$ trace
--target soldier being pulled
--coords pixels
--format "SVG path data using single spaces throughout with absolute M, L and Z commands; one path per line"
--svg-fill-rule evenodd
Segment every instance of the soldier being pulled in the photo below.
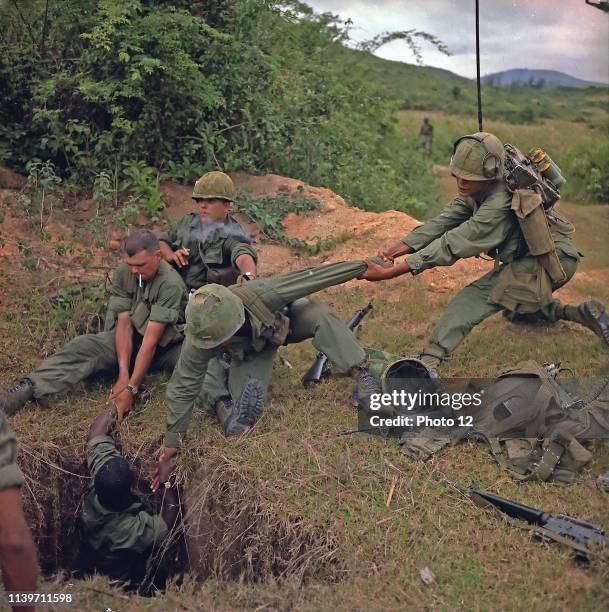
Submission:
M 503 177 L 505 150 L 500 140 L 493 134 L 482 132 L 460 138 L 455 144 L 449 168 L 456 179 L 459 195 L 439 215 L 417 228 L 401 240 L 383 247 L 378 255 L 388 263 L 404 254 L 407 258 L 391 267 L 382 267 L 370 262 L 363 278 L 370 281 L 381 281 L 410 272 L 415 275 L 434 267 L 451 265 L 458 260 L 486 253 L 495 259 L 495 268 L 461 290 L 451 301 L 434 329 L 421 359 L 434 369 L 443 360 L 449 357 L 473 327 L 494 313 L 503 311 L 510 320 L 572 321 L 588 327 L 609 345 L 609 318 L 603 305 L 594 299 L 575 305 L 565 305 L 552 297 L 552 292 L 570 280 L 576 270 L 580 257 L 571 240 L 573 225 L 553 210 L 549 213 L 543 229 L 549 228 L 557 265 L 563 274 L 559 280 L 552 279 L 537 256 L 532 255 L 512 205 L 514 195 L 508 189 Z
M 171 372 L 176 364 L 183 335 L 184 309 L 187 299 L 186 288 L 179 274 L 161 258 L 158 239 L 149 230 L 136 230 L 127 237 L 124 244 L 125 260 L 117 268 L 113 281 L 105 322 L 105 331 L 76 337 L 57 353 L 45 360 L 24 380 L 10 391 L 0 391 L 0 406 L 8 415 L 13 414 L 33 398 L 38 400 L 67 389 L 96 373 L 106 372 L 118 374 L 110 395 L 110 402 L 116 405 L 120 418 L 131 409 L 141 383 L 149 370 L 162 370 Z
M 229 176 L 219 171 L 213 171 L 202 176 L 195 184 L 191 198 L 199 207 L 199 211 L 190 213 L 181 218 L 173 227 L 159 236 L 161 254 L 165 260 L 175 266 L 183 278 L 189 290 L 196 289 L 207 283 L 229 285 L 234 283 L 239 275 L 244 275 L 250 279 L 255 278 L 257 254 L 249 238 L 235 219 L 229 215 L 232 205 L 235 201 L 235 191 L 233 183 Z
M 97 571 L 132 585 L 139 585 L 144 577 L 146 561 L 151 552 L 162 544 L 178 518 L 180 506 L 175 486 L 170 478 L 173 467 L 169 460 L 158 465 L 159 479 L 164 488 L 160 514 L 154 514 L 133 491 L 134 474 L 130 465 L 121 455 L 110 432 L 117 416 L 113 408 L 102 412 L 91 425 L 87 443 L 87 463 L 93 481 L 84 500 L 82 518 L 84 544 L 81 553 L 81 572 L 86 573 Z
M 311 338 L 316 349 L 326 354 L 338 373 L 354 375 L 358 381 L 358 397 L 365 398 L 380 389 L 368 371 L 366 354 L 356 340 L 351 330 L 322 303 L 307 296 L 313 293 L 358 277 L 366 270 L 367 264 L 361 260 L 324 265 L 245 282 L 229 288 L 213 284 L 202 287 L 191 295 L 186 310 L 186 336 L 179 361 L 167 389 L 167 417 L 164 456 L 174 455 L 185 434 L 191 419 L 193 404 L 200 390 L 200 380 L 210 360 L 221 356 L 226 368 L 226 383 L 210 387 L 207 378 L 203 387 L 215 407 L 217 415 L 226 435 L 242 434 L 253 425 L 260 416 L 265 399 L 277 350 L 280 345 L 295 343 Z

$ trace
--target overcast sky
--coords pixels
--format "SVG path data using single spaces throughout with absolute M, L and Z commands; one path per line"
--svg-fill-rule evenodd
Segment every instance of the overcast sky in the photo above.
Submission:
M 513 68 L 548 69 L 557 70 L 587 80 L 609 83 L 609 14 L 586 4 L 584 0 L 480 0 L 481 75 Z M 474 78 L 476 73 L 475 54 L 475 0 L 304 0 L 317 12 L 331 12 L 345 19 L 351 18 L 354 23 L 351 35 L 355 41 L 369 39 L 383 31 L 405 30 L 413 28 L 434 34 L 447 45 L 452 55 L 447 58 L 425 42 L 422 46 L 424 64 L 447 69 L 465 77 Z M 395 41 L 379 49 L 377 55 L 389 59 L 411 63 L 416 63 L 406 43 Z

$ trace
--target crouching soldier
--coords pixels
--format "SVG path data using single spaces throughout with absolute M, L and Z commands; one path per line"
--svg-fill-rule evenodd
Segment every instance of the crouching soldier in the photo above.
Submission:
M 110 432 L 116 413 L 114 409 L 108 409 L 101 413 L 90 428 L 87 447 L 87 462 L 93 482 L 84 500 L 82 519 L 84 543 L 81 559 L 82 568 L 85 573 L 97 571 L 118 580 L 135 585 L 140 584 L 145 575 L 146 562 L 152 551 L 164 541 L 178 519 L 179 503 L 177 493 L 169 478 L 172 470 L 170 462 L 159 462 L 158 472 L 164 495 L 160 514 L 152 514 L 132 491 L 134 475 L 130 465 L 120 454 Z
M 356 340 L 351 330 L 322 303 L 309 297 L 311 293 L 358 278 L 368 267 L 364 261 L 351 261 L 310 268 L 245 282 L 228 288 L 213 284 L 199 288 L 190 298 L 186 310 L 186 336 L 180 358 L 167 389 L 167 415 L 165 445 L 161 457 L 174 455 L 189 425 L 194 402 L 201 388 L 200 382 L 210 360 L 221 355 L 227 369 L 223 379 L 205 380 L 203 391 L 213 406 L 227 436 L 242 433 L 251 427 L 260 416 L 265 399 L 278 346 L 300 342 L 311 337 L 316 349 L 326 354 L 339 373 L 352 375 L 357 379 L 359 396 L 364 398 L 380 389 L 368 371 L 366 354 Z
M 158 239 L 149 230 L 137 230 L 128 236 L 124 243 L 125 259 L 118 267 L 113 280 L 105 324 L 105 331 L 76 337 L 57 353 L 44 361 L 12 390 L 0 391 L 0 408 L 8 414 L 13 414 L 33 398 L 37 400 L 67 389 L 94 374 L 104 372 L 119 372 L 109 399 L 117 406 L 119 418 L 131 408 L 140 385 L 149 370 L 172 371 L 178 357 L 181 343 L 184 308 L 187 298 L 186 288 L 178 273 L 161 258 Z
M 4 414 L 0 410 L 0 569 L 5 590 L 16 592 L 31 592 L 36 590 L 38 569 L 36 548 L 23 513 L 20 488 L 24 481 L 23 476 L 16 463 L 16 442 L 14 434 L 9 428 Z M 19 605 L 12 608 L 24 612 L 32 612 L 35 606 Z
M 541 214 L 541 197 L 529 188 L 512 193 L 504 180 L 505 149 L 501 141 L 493 134 L 480 132 L 460 138 L 455 143 L 449 169 L 455 178 L 458 195 L 441 213 L 400 240 L 383 247 L 377 254 L 388 263 L 405 254 L 404 260 L 390 267 L 381 267 L 371 262 L 363 278 L 370 281 L 379 281 L 410 273 L 414 275 L 435 267 L 452 265 L 458 260 L 486 253 L 495 259 L 495 268 L 459 291 L 449 304 L 432 332 L 421 358 L 430 367 L 434 368 L 451 355 L 472 329 L 491 315 L 502 311 L 512 321 L 543 320 L 550 322 L 561 320 L 573 321 L 587 327 L 609 345 L 609 317 L 603 304 L 591 299 L 578 305 L 563 304 L 552 296 L 553 292 L 571 279 L 576 270 L 580 257 L 571 240 L 573 225 L 552 209 L 541 215 L 544 241 L 550 244 L 544 248 L 532 247 L 519 219 L 533 202 Z

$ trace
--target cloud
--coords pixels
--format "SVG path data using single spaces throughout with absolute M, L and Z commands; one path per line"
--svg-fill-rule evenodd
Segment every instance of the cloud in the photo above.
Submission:
M 483 74 L 514 68 L 531 68 L 559 70 L 584 79 L 609 83 L 609 16 L 579 0 L 486 0 L 480 3 L 481 66 Z M 353 20 L 352 38 L 356 41 L 368 39 L 383 31 L 417 29 L 431 33 L 447 44 L 452 56 L 444 56 L 428 45 L 422 45 L 425 64 L 447 69 L 470 78 L 475 77 L 475 27 L 473 2 L 466 5 L 462 0 L 429 0 L 424 3 L 403 2 L 396 0 L 309 0 L 309 4 L 318 12 L 331 12 Z M 414 59 L 406 44 L 398 40 L 381 48 L 377 55 L 390 59 L 412 63 Z

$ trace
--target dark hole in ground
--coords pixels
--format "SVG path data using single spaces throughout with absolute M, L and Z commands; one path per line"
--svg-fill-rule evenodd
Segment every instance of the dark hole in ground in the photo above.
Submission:
M 201 582 L 211 577 L 221 580 L 237 580 L 247 583 L 296 577 L 302 581 L 312 578 L 335 582 L 341 576 L 334 540 L 324 529 L 306 524 L 302 519 L 282 517 L 273 506 L 257 495 L 256 484 L 247 482 L 243 475 L 225 467 L 204 472 L 209 476 L 198 480 L 194 477 L 188 479 L 196 484 L 183 493 L 182 500 L 187 513 L 185 521 L 185 537 L 179 537 L 170 549 L 163 548 L 149 563 L 150 572 L 171 577 L 191 571 Z M 40 567 L 44 575 L 50 576 L 62 571 L 69 575 L 79 570 L 79 554 L 82 542 L 80 523 L 83 500 L 90 484 L 85 459 L 75 456 L 67 457 L 58 444 L 47 450 L 27 453 L 21 466 L 26 476 L 27 485 L 23 488 L 24 506 L 27 518 L 39 550 Z M 137 492 L 148 491 L 149 466 L 142 466 L 136 461 Z

